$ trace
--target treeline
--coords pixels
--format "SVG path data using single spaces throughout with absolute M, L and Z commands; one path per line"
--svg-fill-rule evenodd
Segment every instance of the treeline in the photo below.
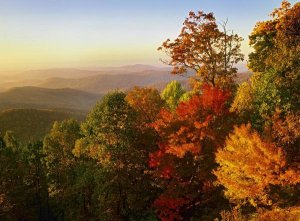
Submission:
M 170 58 L 166 63 L 174 66 L 173 73 L 184 75 L 187 69 L 194 69 L 197 75 L 189 76 L 192 90 L 187 91 L 176 81 L 171 82 L 161 93 L 153 88 L 134 88 L 126 93 L 117 91 L 108 94 L 91 110 L 83 124 L 71 119 L 53 125 L 51 132 L 40 142 L 23 146 L 9 131 L 0 141 L 0 220 L 163 220 L 167 221 L 184 220 L 262 221 L 299 220 L 300 214 L 300 114 L 299 109 L 300 63 L 300 3 L 293 5 L 284 0 L 280 8 L 275 9 L 270 20 L 258 22 L 250 36 L 250 44 L 254 50 L 249 56 L 248 67 L 255 72 L 249 81 L 236 86 L 233 79 L 237 71 L 235 64 L 244 58 L 240 51 L 241 38 L 226 29 L 226 24 L 218 26 L 213 13 L 191 12 L 185 21 L 178 39 L 165 41 L 159 49 L 165 51 Z

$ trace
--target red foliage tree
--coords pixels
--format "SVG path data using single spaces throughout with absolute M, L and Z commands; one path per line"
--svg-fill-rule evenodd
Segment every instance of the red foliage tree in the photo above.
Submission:
M 211 172 L 214 166 L 214 151 L 218 146 L 223 144 L 226 134 L 231 127 L 230 116 L 226 103 L 231 94 L 216 87 L 205 85 L 202 88 L 202 94 L 193 96 L 190 100 L 180 103 L 174 113 L 165 109 L 161 110 L 159 118 L 151 125 L 159 135 L 160 139 L 157 151 L 150 154 L 149 165 L 153 170 L 157 181 L 164 191 L 159 198 L 155 201 L 154 206 L 162 220 L 176 220 L 185 219 L 188 215 L 189 211 L 198 206 L 205 201 L 205 194 L 212 191 L 214 178 Z

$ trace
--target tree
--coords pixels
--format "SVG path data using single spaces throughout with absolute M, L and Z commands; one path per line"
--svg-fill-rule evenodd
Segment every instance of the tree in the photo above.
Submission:
M 76 121 L 71 119 L 60 122 L 55 122 L 49 134 L 45 136 L 43 148 L 44 149 L 45 159 L 47 170 L 47 174 L 52 215 L 58 219 L 83 220 L 81 219 L 90 220 L 97 217 L 94 213 L 97 211 L 97 201 L 93 201 L 94 193 L 96 187 L 94 178 L 91 174 L 97 175 L 97 171 L 93 170 L 94 162 L 89 159 L 88 161 L 84 161 L 80 158 L 76 158 L 73 154 L 73 150 L 75 146 L 75 141 L 81 138 L 80 131 L 80 124 Z
M 102 220 L 126 220 L 130 219 L 137 220 L 144 219 L 152 214 L 150 206 L 153 193 L 156 188 L 152 186 L 147 173 L 147 163 L 148 153 L 139 138 L 141 137 L 139 128 L 137 128 L 136 121 L 138 118 L 138 114 L 125 100 L 127 94 L 117 91 L 108 94 L 95 106 L 89 114 L 86 120 L 82 125 L 82 132 L 84 137 L 77 141 L 76 146 L 73 152 L 78 156 L 84 155 L 97 161 L 97 167 L 102 171 L 102 176 L 98 179 L 99 185 L 99 189 L 98 194 L 101 217 Z
M 277 72 L 270 70 L 264 73 L 256 73 L 251 77 L 250 82 L 245 82 L 239 86 L 235 97 L 231 107 L 231 110 L 236 112 L 245 118 L 245 122 L 246 121 L 250 120 L 253 127 L 258 130 L 262 131 L 266 124 L 271 123 L 269 120 L 277 108 L 280 108 L 282 111 L 287 112 L 291 109 L 291 104 L 288 97 L 287 98 L 285 92 L 276 81 Z
M 194 96 L 186 102 L 181 102 L 174 113 L 164 109 L 160 112 L 161 118 L 152 124 L 154 128 L 167 143 L 165 152 L 171 153 L 179 157 L 183 157 L 188 152 L 197 153 L 201 151 L 202 147 L 201 143 L 205 136 L 212 137 L 214 136 L 210 123 L 215 120 L 212 116 L 219 116 L 225 113 L 226 106 L 225 103 L 230 95 L 228 92 L 208 86 L 203 86 L 203 94 Z
M 30 143 L 24 148 L 23 153 L 23 160 L 26 164 L 27 168 L 27 175 L 23 181 L 28 185 L 27 190 L 31 193 L 24 197 L 26 197 L 30 205 L 33 209 L 32 216 L 36 216 L 38 220 L 49 220 L 49 212 L 48 197 L 49 199 L 48 192 L 48 186 L 46 174 L 46 168 L 44 160 L 43 145 L 42 141 L 38 141 L 34 143 Z
M 164 105 L 164 102 L 160 96 L 159 92 L 157 89 L 151 88 L 145 88 L 135 87 L 131 90 L 130 90 L 126 96 L 126 100 L 129 105 L 137 112 L 141 119 L 140 120 L 140 124 L 142 120 L 144 122 L 140 125 L 145 127 L 145 124 L 153 122 L 156 118 L 160 110 Z
M 259 133 L 254 131 L 248 126 L 237 127 L 227 140 L 225 147 L 217 152 L 216 159 L 220 166 L 216 173 L 219 181 L 225 188 L 225 192 L 232 201 L 250 202 L 253 206 L 272 205 L 272 211 L 260 214 L 258 220 L 273 219 L 281 214 L 274 209 L 275 205 L 288 210 L 291 205 L 297 205 L 298 199 L 294 198 L 299 194 L 300 179 L 299 174 L 299 132 L 298 128 L 299 108 L 299 82 L 300 77 L 299 48 L 300 37 L 299 26 L 300 4 L 296 3 L 293 7 L 288 1 L 283 1 L 281 7 L 273 11 L 271 19 L 257 23 L 250 37 L 250 45 L 255 49 L 249 56 L 249 67 L 254 71 L 258 72 L 253 75 L 249 83 L 245 83 L 240 86 L 232 106 L 232 110 L 236 111 L 243 117 L 245 122 L 250 121 L 255 129 L 261 132 Z
M 296 3 L 293 7 L 287 1 L 283 1 L 282 5 L 279 9 L 275 9 L 272 15 L 272 19 L 267 21 L 257 23 L 250 37 L 250 44 L 254 50 L 249 56 L 249 67 L 253 70 L 259 72 L 252 75 L 250 82 L 243 83 L 239 87 L 232 106 L 232 110 L 240 114 L 243 118 L 244 122 L 250 121 L 253 127 L 259 131 L 263 131 L 265 127 L 272 127 L 273 122 L 272 117 L 275 113 L 276 109 L 280 110 L 281 115 L 288 115 L 293 114 L 298 111 L 300 104 L 300 96 L 298 88 L 300 87 L 300 66 L 299 59 L 300 53 L 298 45 L 300 41 L 299 32 L 299 26 L 300 4 Z
M 179 102 L 185 102 L 189 100 L 193 97 L 193 95 L 197 94 L 195 90 L 191 90 L 193 91 L 188 91 L 183 94 L 182 95 L 179 100 Z
M 288 1 L 283 1 L 281 6 L 279 9 L 275 9 L 272 14 L 272 19 L 257 23 L 253 31 L 250 36 L 250 44 L 254 50 L 249 56 L 249 61 L 248 65 L 253 71 L 260 72 L 264 75 L 272 72 L 277 74 L 272 76 L 272 82 L 280 92 L 286 101 L 286 105 L 290 105 L 289 110 L 293 111 L 298 109 L 300 104 L 299 105 L 300 96 L 299 92 L 300 82 L 300 62 L 299 64 L 300 51 L 299 47 L 300 41 L 300 3 L 296 3 L 293 7 Z
M 158 136 L 156 132 L 152 126 L 152 123 L 158 119 L 160 110 L 167 105 L 161 97 L 159 92 L 157 89 L 149 88 L 140 88 L 136 87 L 128 93 L 126 97 L 127 102 L 133 109 L 136 113 L 137 117 L 134 122 L 135 132 L 136 140 L 135 138 L 135 143 L 142 147 L 141 153 L 142 152 L 141 156 L 145 157 L 144 160 L 147 161 L 148 156 L 149 152 L 154 151 L 157 147 Z
M 218 198 L 218 188 L 213 187 L 214 176 L 210 173 L 214 166 L 214 151 L 218 145 L 222 145 L 226 135 L 232 124 L 226 103 L 231 93 L 204 84 L 201 95 L 195 95 L 189 100 L 179 104 L 175 111 L 166 109 L 162 109 L 159 117 L 152 125 L 159 137 L 158 144 L 158 150 L 150 154 L 149 166 L 152 170 L 154 179 L 162 191 L 161 195 L 155 200 L 154 205 L 159 216 L 163 220 L 187 220 L 199 213 L 208 213 L 213 214 L 213 210 L 210 204 L 214 199 Z M 224 202 L 219 199 L 218 203 Z
M 178 104 L 180 99 L 185 92 L 180 83 L 175 80 L 169 83 L 162 92 L 161 95 L 162 98 L 166 103 L 171 110 L 175 110 Z
M 248 202 L 255 206 L 263 204 L 266 205 L 270 205 L 279 200 L 277 197 L 272 198 L 273 187 L 276 186 L 279 188 L 296 185 L 300 183 L 300 175 L 296 168 L 291 167 L 287 164 L 285 154 L 282 148 L 278 148 L 275 144 L 269 141 L 263 140 L 257 132 L 251 130 L 250 124 L 234 128 L 234 132 L 230 134 L 226 141 L 225 147 L 217 151 L 216 156 L 216 161 L 219 165 L 218 169 L 216 169 L 214 173 L 217 177 L 219 183 L 225 187 L 225 195 L 234 202 Z
M 193 78 L 201 82 L 212 86 L 227 87 L 233 83 L 233 78 L 238 70 L 234 65 L 243 60 L 243 56 L 240 49 L 242 38 L 236 34 L 230 33 L 226 28 L 226 22 L 221 25 L 220 29 L 212 12 L 207 14 L 200 10 L 198 13 L 190 12 L 189 15 L 184 22 L 180 34 L 174 41 L 166 40 L 158 50 L 162 50 L 170 57 L 170 61 L 163 61 L 170 65 L 174 66 L 172 73 L 175 74 L 184 74 L 189 69 L 195 70 L 196 74 Z
M 283 208 L 285 209 L 279 208 L 274 208 L 271 210 L 266 210 L 262 209 L 258 211 L 258 213 L 253 220 L 254 221 L 273 221 L 282 220 L 295 221 L 299 219 L 300 213 L 300 208 L 298 207 L 290 207 L 288 208 Z
M 299 122 L 300 116 L 300 111 L 294 113 L 282 114 L 282 110 L 276 109 L 275 113 L 271 118 L 272 125 L 266 128 L 268 132 L 276 144 L 284 149 L 286 153 L 287 161 L 290 165 L 295 165 L 295 166 L 299 165 L 300 155 L 300 120 Z
M 19 146 L 15 150 L 8 142 L 8 146 L 4 143 L 3 147 L 0 150 L 0 167 L 3 168 L 0 172 L 0 220 L 47 220 L 47 187 L 44 167 L 43 162 L 42 146 L 41 141 L 33 144 L 29 144 L 26 146 Z M 18 140 L 13 139 L 16 143 Z M 11 139 L 5 139 L 10 141 Z
M 6 145 L 6 147 L 10 148 L 14 151 L 16 151 L 19 146 L 19 144 L 17 138 L 16 139 L 15 135 L 13 131 L 6 131 L 6 132 L 3 139 Z
M 238 88 L 232 104 L 231 105 L 231 111 L 235 111 L 240 114 L 242 114 L 246 112 L 251 112 L 255 109 L 254 107 L 253 100 L 254 92 L 251 83 L 245 82 L 241 83 Z
M 267 71 L 268 69 L 276 67 L 276 70 L 285 72 L 290 71 L 294 68 L 299 69 L 299 64 L 298 60 L 299 56 L 299 47 L 298 47 L 300 39 L 299 28 L 300 25 L 299 20 L 300 5 L 298 2 L 292 7 L 288 1 L 284 0 L 280 8 L 276 9 L 271 13 L 272 19 L 266 21 L 258 22 L 250 36 L 250 45 L 254 48 L 254 52 L 250 53 L 248 66 L 254 71 L 259 72 Z
M 28 199 L 31 193 L 28 189 L 29 189 L 29 185 L 24 182 L 26 177 L 28 174 L 28 168 L 23 158 L 21 149 L 17 148 L 18 149 L 12 148 L 10 136 L 7 135 L 11 133 L 6 133 L 5 141 L 8 141 L 8 147 L 5 142 L 4 147 L 0 151 L 0 162 L 1 166 L 0 175 L 0 218 L 6 220 L 16 220 L 24 218 L 28 218 L 28 219 L 32 216 L 34 208 L 28 206 Z M 15 139 L 12 140 L 16 141 Z
M 116 91 L 108 94 L 99 102 L 94 107 L 89 114 L 86 120 L 82 125 L 82 131 L 84 135 L 83 139 L 78 144 L 78 149 L 73 151 L 80 153 L 80 151 L 84 151 L 93 158 L 96 159 L 105 166 L 112 164 L 116 167 L 118 167 L 123 164 L 121 156 L 125 157 L 127 151 L 134 139 L 134 122 L 136 118 L 136 113 L 125 100 L 126 95 L 125 93 Z M 82 150 L 80 143 L 85 144 Z

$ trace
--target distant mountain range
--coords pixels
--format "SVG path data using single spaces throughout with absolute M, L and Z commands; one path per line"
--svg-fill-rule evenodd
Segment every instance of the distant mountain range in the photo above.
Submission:
M 170 74 L 171 69 L 169 67 L 163 68 L 147 65 L 134 65 L 130 66 L 126 66 L 111 68 L 108 67 L 95 71 L 72 69 L 53 69 L 28 71 L 16 76 L 14 81 L 7 80 L 4 82 L 0 83 L 0 91 L 4 91 L 14 87 L 34 86 L 37 87 L 53 89 L 70 88 L 87 92 L 103 94 L 116 89 L 127 90 L 135 86 L 150 86 L 157 87 L 160 89 L 169 82 L 173 80 L 177 80 L 183 83 L 187 82 L 187 79 L 180 76 Z M 237 81 L 243 81 L 249 78 L 249 73 L 239 74 Z M 189 71 L 191 75 L 193 71 Z
M 84 69 L 68 68 L 56 68 L 48 69 L 26 70 L 28 71 L 10 73 L 6 74 L 2 72 L 1 73 L 2 78 L 0 80 L 1 83 L 6 82 L 11 82 L 27 80 L 44 80 L 48 78 L 58 77 L 63 78 L 79 78 L 97 75 L 104 74 L 120 74 L 133 72 L 137 72 L 155 70 L 171 70 L 171 67 L 165 66 L 167 67 L 159 67 L 148 65 L 137 64 L 135 65 L 130 65 L 115 67 L 100 67 L 93 70 Z
M 33 87 L 19 87 L 10 89 L 7 91 L 0 93 L 0 110 L 15 108 L 27 108 L 44 109 L 48 109 L 80 111 L 88 111 L 102 96 L 99 94 L 94 94 L 86 92 L 68 88 L 58 89 L 52 89 Z
M 104 74 L 76 79 L 55 78 L 51 78 L 37 85 L 37 86 L 47 88 L 51 88 L 55 89 L 65 87 L 72 88 L 89 92 L 102 94 L 112 90 L 118 89 L 125 90 L 129 89 L 135 86 L 147 86 L 164 83 L 167 83 L 174 79 L 179 80 L 183 78 L 179 76 L 170 75 L 168 71 L 143 71 L 141 72 L 136 72 L 120 74 Z
M 0 91 L 4 91 L 14 87 L 32 86 L 50 88 L 54 89 L 59 88 L 71 88 L 97 93 L 105 93 L 116 88 L 123 89 L 127 89 L 135 85 L 144 86 L 148 84 L 159 83 L 162 81 L 168 81 L 174 79 L 178 79 L 181 77 L 170 75 L 170 68 L 163 68 L 147 65 L 131 65 L 133 66 L 111 67 L 102 68 L 96 71 L 73 69 L 55 69 L 37 70 L 22 72 L 22 73 L 10 76 L 3 76 L 0 82 Z
M 187 87 L 187 78 L 180 76 L 170 74 L 170 68 L 162 68 L 146 65 L 134 65 L 132 66 L 125 66 L 112 68 L 106 67 L 96 71 L 72 69 L 53 69 L 29 71 L 20 74 L 20 78 L 16 77 L 14 81 L 2 80 L 4 83 L 0 84 L 0 110 L 15 108 L 55 109 L 82 110 L 87 111 L 105 94 L 110 91 L 118 89 L 123 90 L 127 90 L 135 86 L 140 86 L 145 87 L 149 86 L 158 88 L 160 90 L 164 88 L 166 84 L 173 80 L 177 80 Z M 250 77 L 251 73 L 238 74 L 236 81 L 239 83 L 245 81 Z M 189 74 L 193 74 L 191 70 Z

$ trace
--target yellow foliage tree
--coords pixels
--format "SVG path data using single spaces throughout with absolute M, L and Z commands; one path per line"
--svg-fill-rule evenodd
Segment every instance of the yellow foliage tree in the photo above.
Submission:
M 230 109 L 231 111 L 235 111 L 238 113 L 240 113 L 244 111 L 251 111 L 253 108 L 253 90 L 252 85 L 247 82 L 245 82 L 240 85 L 239 86 L 235 97 Z
M 218 150 L 216 154 L 216 162 L 220 165 L 214 172 L 218 179 L 218 183 L 223 185 L 225 188 L 225 194 L 231 201 L 248 202 L 255 206 L 258 204 L 263 204 L 268 205 L 272 204 L 271 198 L 269 197 L 269 193 L 271 186 L 277 185 L 279 186 L 292 185 L 300 183 L 300 173 L 287 166 L 285 154 L 282 149 L 277 147 L 274 143 L 269 142 L 262 139 L 257 132 L 251 130 L 250 124 L 234 128 L 234 132 L 228 137 L 224 148 Z
M 256 217 L 251 220 L 252 221 L 277 221 L 281 220 L 288 221 L 299 221 L 300 219 L 300 207 L 290 207 L 292 208 L 287 208 L 283 209 L 279 208 L 275 208 L 271 210 L 264 211 L 264 210 L 259 211 Z

